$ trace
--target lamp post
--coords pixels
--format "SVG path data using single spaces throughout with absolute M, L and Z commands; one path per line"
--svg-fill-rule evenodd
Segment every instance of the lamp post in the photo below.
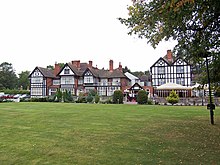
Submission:
M 212 102 L 211 89 L 210 78 L 208 64 L 208 58 L 206 55 L 206 62 L 207 76 L 209 88 L 209 96 L 210 102 L 207 106 L 207 109 L 211 110 L 210 111 L 210 116 L 211 124 L 214 125 L 214 112 L 215 106 Z

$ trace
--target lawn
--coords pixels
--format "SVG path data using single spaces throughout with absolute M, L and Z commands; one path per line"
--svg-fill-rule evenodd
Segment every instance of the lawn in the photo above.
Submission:
M 185 164 L 189 165 L 202 164 L 220 164 L 220 108 L 215 109 L 215 125 L 210 124 L 209 112 L 206 107 L 192 106 L 159 106 L 137 105 L 72 104 L 70 103 L 0 103 L 0 165 L 17 164 L 23 165 L 46 164 L 58 165 L 69 164 L 96 164 L 113 165 L 118 164 L 122 165 L 149 164 Z

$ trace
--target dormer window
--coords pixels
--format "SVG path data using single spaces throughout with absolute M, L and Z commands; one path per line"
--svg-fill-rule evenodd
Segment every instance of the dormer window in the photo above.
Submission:
M 64 69 L 64 74 L 70 74 L 70 69 Z

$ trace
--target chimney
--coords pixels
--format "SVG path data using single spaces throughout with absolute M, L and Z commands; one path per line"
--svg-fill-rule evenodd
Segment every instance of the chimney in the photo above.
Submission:
M 113 60 L 110 60 L 109 63 L 109 71 L 112 72 L 113 70 Z
M 93 61 L 89 61 L 89 67 L 92 68 Z
M 122 70 L 123 72 L 121 62 L 119 62 L 119 69 L 122 73 Z
M 59 64 L 55 63 L 54 71 L 54 75 L 57 76 L 57 75 L 60 71 L 60 69 L 61 69 Z
M 173 58 L 171 50 L 167 50 L 167 58 L 168 62 L 173 62 Z
M 80 60 L 74 60 L 73 62 L 72 60 L 72 65 L 78 68 L 80 68 Z
M 80 66 L 80 60 L 78 60 L 77 63 L 77 67 L 79 70 Z

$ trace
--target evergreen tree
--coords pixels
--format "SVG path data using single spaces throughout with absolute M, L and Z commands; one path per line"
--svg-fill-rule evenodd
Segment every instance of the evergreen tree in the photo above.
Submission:
M 173 105 L 179 102 L 179 97 L 173 89 L 170 93 L 170 94 L 166 99 L 167 101 Z
M 146 104 L 148 100 L 148 96 L 146 92 L 147 91 L 141 90 L 138 91 L 137 100 L 138 104 Z

